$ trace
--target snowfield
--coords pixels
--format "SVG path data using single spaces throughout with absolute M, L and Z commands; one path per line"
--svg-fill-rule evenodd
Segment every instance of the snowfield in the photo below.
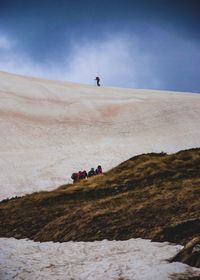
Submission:
M 88 242 L 78 242 L 56 243 L 49 242 L 41 243 L 24 240 L 8 239 L 0 238 L 0 257 L 1 269 L 0 280 L 7 280 L 14 279 L 41 280 L 45 279 L 52 280 L 113 280 L 158 280 L 177 279 L 182 276 L 200 276 L 200 269 L 196 269 L 180 263 L 168 263 L 166 260 L 175 255 L 181 248 L 181 246 L 174 246 L 167 243 L 152 243 L 148 240 L 137 239 L 133 239 L 126 241 L 114 241 Z
M 41 190 L 49 190 L 70 181 L 71 173 L 75 171 L 86 169 L 87 170 L 100 164 L 107 170 L 135 155 L 147 152 L 175 152 L 179 150 L 200 146 L 200 94 L 181 93 L 101 87 L 64 82 L 44 80 L 35 78 L 21 76 L 0 72 L 0 164 L 1 168 L 0 179 L 0 200 L 5 198 Z

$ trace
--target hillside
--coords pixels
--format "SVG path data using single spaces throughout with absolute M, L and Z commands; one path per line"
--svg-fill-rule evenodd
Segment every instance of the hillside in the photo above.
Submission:
M 53 191 L 44 191 L 9 200 L 5 200 L 0 203 L 0 237 L 28 238 L 39 241 L 57 241 L 61 242 L 70 240 L 79 241 L 88 241 L 108 239 L 113 240 L 124 240 L 138 237 L 158 240 L 161 239 L 184 244 L 192 238 L 200 234 L 199 218 L 200 200 L 200 148 L 183 151 L 169 155 L 163 153 L 157 154 L 153 153 L 136 156 L 122 163 L 104 174 L 73 184 L 64 185 Z M 172 228 L 170 237 L 164 236 L 162 230 L 168 227 Z M 187 223 L 187 228 L 179 227 L 178 233 L 176 225 Z
M 21 76 L 0 72 L 0 155 L 0 164 L 1 168 L 0 181 L 0 200 L 17 195 L 19 196 L 41 190 L 50 190 L 60 185 L 70 182 L 71 173 L 77 170 L 88 169 L 99 164 L 104 165 L 104 170 L 108 170 L 129 158 L 139 154 L 153 152 L 162 152 L 173 153 L 179 150 L 200 147 L 200 95 L 196 94 L 149 90 L 129 89 L 106 87 L 100 87 L 57 81 L 52 81 L 36 78 Z

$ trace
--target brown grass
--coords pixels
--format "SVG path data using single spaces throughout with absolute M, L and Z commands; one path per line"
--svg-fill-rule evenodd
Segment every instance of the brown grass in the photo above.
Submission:
M 107 239 L 112 240 L 122 240 L 137 237 L 148 238 L 152 239 L 159 235 L 163 228 L 177 222 L 199 217 L 200 201 L 200 149 L 192 149 L 187 151 L 182 151 L 176 154 L 170 155 L 162 154 L 146 154 L 132 158 L 106 173 L 75 184 L 64 185 L 53 191 L 35 193 L 6 201 L 0 202 L 0 236 L 3 237 L 29 238 L 41 241 L 66 241 L 70 240 L 87 241 Z M 186 237 L 182 236 L 178 242 L 186 242 L 190 237 Z

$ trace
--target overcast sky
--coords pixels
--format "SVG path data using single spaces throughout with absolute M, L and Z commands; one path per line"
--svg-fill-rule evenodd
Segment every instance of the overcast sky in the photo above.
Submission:
M 200 0 L 91 0 L 0 0 L 0 70 L 22 74 L 47 78 L 93 84 L 95 75 L 101 76 L 102 85 L 138 88 L 161 89 L 180 91 L 200 92 Z

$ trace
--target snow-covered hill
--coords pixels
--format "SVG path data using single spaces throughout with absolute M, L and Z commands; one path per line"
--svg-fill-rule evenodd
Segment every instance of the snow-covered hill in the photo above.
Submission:
M 108 169 L 133 156 L 140 153 L 156 151 L 174 152 L 178 150 L 200 146 L 200 95 L 198 94 L 143 90 L 101 87 L 64 82 L 44 80 L 35 78 L 21 76 L 0 72 L 0 165 L 1 169 L 0 176 L 0 199 L 44 189 L 51 189 L 59 185 L 70 181 L 71 172 L 102 165 L 104 169 Z

